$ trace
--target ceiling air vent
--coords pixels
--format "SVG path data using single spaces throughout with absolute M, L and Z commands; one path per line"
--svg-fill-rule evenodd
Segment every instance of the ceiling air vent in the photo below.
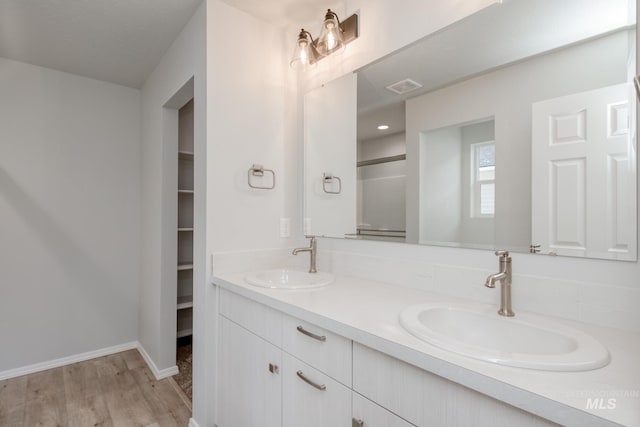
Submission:
M 385 87 L 387 89 L 398 94 L 402 95 L 410 92 L 422 87 L 422 85 L 410 79 L 405 79 Z

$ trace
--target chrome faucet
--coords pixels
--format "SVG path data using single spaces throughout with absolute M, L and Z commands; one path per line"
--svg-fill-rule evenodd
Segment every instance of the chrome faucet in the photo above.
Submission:
M 310 236 L 310 246 L 301 248 L 295 248 L 292 253 L 296 255 L 300 252 L 310 252 L 310 264 L 309 273 L 317 273 L 316 266 L 316 259 L 317 245 L 315 236 Z
M 501 285 L 500 309 L 498 310 L 498 314 L 502 316 L 511 317 L 515 315 L 512 309 L 511 293 L 512 273 L 511 258 L 508 251 L 496 251 L 494 255 L 499 256 L 499 266 L 500 270 L 498 273 L 490 275 L 486 278 L 485 286 L 489 288 L 495 288 L 495 282 L 499 281 Z

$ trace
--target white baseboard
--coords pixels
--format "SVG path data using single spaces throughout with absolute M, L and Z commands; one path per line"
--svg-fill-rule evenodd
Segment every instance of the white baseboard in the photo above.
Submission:
M 138 341 L 137 348 L 140 353 L 151 371 L 156 379 L 159 380 L 175 375 L 179 373 L 178 367 L 174 365 L 174 366 L 161 370 L 159 370 L 155 364 L 142 345 Z
M 139 348 L 139 342 L 130 342 L 127 343 L 74 355 L 61 358 L 49 361 L 38 363 L 0 372 L 0 380 L 12 378 L 34 373 L 75 363 L 112 354 L 137 348 Z
M 151 371 L 157 380 L 169 377 L 179 373 L 177 366 L 159 370 L 144 348 L 139 342 L 135 341 L 110 347 L 78 354 L 57 359 L 25 366 L 0 372 L 0 381 L 21 376 L 68 365 L 133 349 L 137 349 L 140 353 Z
M 199 427 L 199 424 L 192 418 L 190 418 L 189 421 L 188 427 Z

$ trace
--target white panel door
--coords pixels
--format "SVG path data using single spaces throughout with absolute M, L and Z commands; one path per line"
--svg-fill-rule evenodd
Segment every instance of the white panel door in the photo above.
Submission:
M 222 316 L 219 316 L 220 337 L 218 394 L 219 410 L 217 425 L 221 427 L 281 427 L 282 384 L 280 371 L 282 353 L 280 349 Z
M 306 234 L 324 236 L 342 237 L 356 232 L 356 153 L 357 93 L 357 74 L 348 74 L 304 95 L 304 111 L 305 189 L 304 193 L 305 207 Z M 336 179 L 323 185 L 323 174 L 330 174 L 339 178 L 341 183 Z
M 632 141 L 635 135 L 633 92 L 629 84 L 621 84 L 533 103 L 532 111 L 532 243 L 541 245 L 542 253 L 616 259 L 636 259 L 636 155 Z

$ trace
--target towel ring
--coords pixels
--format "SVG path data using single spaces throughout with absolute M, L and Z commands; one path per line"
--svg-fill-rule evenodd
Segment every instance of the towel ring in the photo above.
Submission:
M 335 176 L 329 173 L 323 173 L 323 191 L 328 194 L 340 194 L 342 189 L 341 179 L 337 176 Z M 338 182 L 338 187 L 337 191 L 332 190 L 334 180 Z
M 248 184 L 250 188 L 259 189 L 263 189 L 270 190 L 275 188 L 276 179 L 274 171 L 270 169 L 266 169 L 261 165 L 257 164 L 253 164 L 251 168 L 249 168 L 248 173 Z M 266 173 L 271 174 L 272 178 L 271 186 L 264 186 L 256 185 L 252 184 L 252 177 L 263 177 Z

